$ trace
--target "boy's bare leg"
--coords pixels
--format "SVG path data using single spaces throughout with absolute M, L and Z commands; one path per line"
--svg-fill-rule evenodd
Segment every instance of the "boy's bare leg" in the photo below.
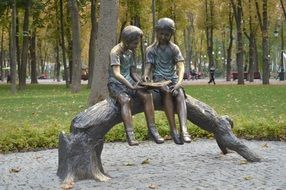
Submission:
M 176 97 L 177 112 L 178 114 L 180 126 L 180 133 L 181 137 L 184 142 L 189 143 L 191 142 L 191 139 L 186 126 L 187 120 L 187 112 L 185 100 L 184 93 L 182 89 L 178 89 L 178 93 Z
M 159 134 L 155 126 L 155 117 L 153 101 L 152 94 L 138 90 L 137 93 L 143 102 L 144 108 L 144 112 L 148 128 L 148 132 L 150 137 L 158 144 L 160 144 L 164 142 L 164 140 Z
M 183 142 L 178 134 L 176 127 L 174 111 L 173 99 L 172 94 L 164 90 L 167 90 L 165 89 L 164 89 L 160 92 L 163 92 L 163 98 L 164 110 L 169 124 L 171 136 L 172 136 L 173 140 L 176 144 L 183 144 Z
M 139 144 L 135 137 L 133 130 L 132 118 L 130 102 L 130 97 L 126 94 L 120 94 L 118 97 L 118 101 L 120 102 L 121 106 L 121 114 L 125 129 L 127 138 L 127 141 L 130 146 L 134 146 Z

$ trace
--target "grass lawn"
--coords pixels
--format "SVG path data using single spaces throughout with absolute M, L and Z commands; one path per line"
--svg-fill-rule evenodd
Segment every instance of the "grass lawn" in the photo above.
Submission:
M 0 85 L 0 151 L 4 152 L 11 150 L 27 150 L 37 148 L 48 148 L 57 147 L 59 130 L 69 132 L 69 126 L 72 119 L 75 115 L 86 108 L 89 91 L 84 85 L 82 91 L 77 94 L 73 94 L 63 85 L 28 85 L 26 91 L 19 92 L 15 95 L 10 94 L 10 87 L 7 85 Z M 185 87 L 186 93 L 204 102 L 212 107 L 221 115 L 229 115 L 234 121 L 235 126 L 233 130 L 240 137 L 255 139 L 264 139 L 277 140 L 286 139 L 286 86 L 266 86 L 260 85 L 256 86 L 224 85 L 209 86 L 207 85 L 198 85 L 194 86 Z M 143 113 L 135 116 L 134 124 L 136 125 L 135 132 L 136 136 L 139 140 L 143 140 L 147 138 L 147 130 Z M 112 129 L 106 136 L 106 141 L 124 141 L 125 137 L 122 125 L 120 124 Z M 156 123 L 161 135 L 167 135 L 168 131 L 167 122 L 162 112 L 156 112 Z M 193 137 L 208 137 L 210 134 L 189 123 L 189 130 Z

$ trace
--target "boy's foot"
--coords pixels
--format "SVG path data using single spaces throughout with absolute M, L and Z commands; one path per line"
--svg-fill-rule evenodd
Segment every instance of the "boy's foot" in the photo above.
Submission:
M 189 134 L 187 133 L 183 133 L 185 134 L 181 134 L 181 139 L 186 143 L 190 143 L 191 142 L 191 138 Z
M 175 143 L 179 145 L 183 145 L 184 143 L 182 139 L 180 137 L 177 132 L 172 131 L 171 134 L 172 138 Z
M 139 142 L 136 140 L 133 132 L 126 132 L 127 137 L 127 141 L 130 146 L 135 146 L 139 145 Z
M 155 141 L 155 143 L 160 144 L 164 143 L 164 140 L 159 134 L 155 127 L 150 127 L 148 131 L 149 135 L 149 137 Z

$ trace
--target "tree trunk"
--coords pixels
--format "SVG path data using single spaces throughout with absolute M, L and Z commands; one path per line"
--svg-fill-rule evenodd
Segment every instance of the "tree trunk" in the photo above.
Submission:
M 78 8 L 77 1 L 75 0 L 69 0 L 69 5 L 71 17 L 72 29 L 72 76 L 71 91 L 74 93 L 76 93 L 80 91 L 81 85 L 81 71 L 82 67 L 81 58 L 81 51 L 80 32 L 80 21 Z
M 155 40 L 155 32 L 156 18 L 156 0 L 152 0 L 152 27 L 153 25 L 152 30 L 152 42 L 156 41 Z
M 38 83 L 37 78 L 37 69 L 36 52 L 36 31 L 34 30 L 31 35 L 30 48 L 31 64 L 31 84 L 36 84 Z
M 15 94 L 17 89 L 16 88 L 16 60 L 17 56 L 16 37 L 16 0 L 13 0 L 12 12 L 11 19 L 11 34 L 10 39 L 11 49 L 10 56 L 11 76 L 11 91 L 14 95 Z
M 286 23 L 286 11 L 282 0 L 280 0 L 280 2 L 282 9 L 285 21 Z
M 253 41 L 254 45 L 254 72 L 259 72 L 259 63 L 258 52 L 257 41 L 255 35 L 254 37 L 254 43 Z
M 93 75 L 93 71 L 95 63 L 95 56 L 96 42 L 96 38 L 98 29 L 98 25 L 96 15 L 97 0 L 91 0 L 91 26 L 92 26 L 90 35 L 89 50 L 89 55 L 88 72 L 88 88 L 91 88 L 92 81 Z
M 60 29 L 61 37 L 61 41 L 60 45 L 61 43 L 62 53 L 62 58 L 64 69 L 64 76 L 67 89 L 69 86 L 69 79 L 68 75 L 69 77 L 67 66 L 66 56 L 65 39 L 64 25 L 64 21 L 63 18 L 64 20 L 63 5 L 63 0 L 60 0 Z
M 116 106 L 112 100 L 108 99 L 100 102 L 80 113 L 74 118 L 71 124 L 71 135 L 60 134 L 59 141 L 59 159 L 57 175 L 67 183 L 83 179 L 97 179 L 103 182 L 111 178 L 104 172 L 101 161 L 101 154 L 103 147 L 105 134 L 115 125 L 122 122 L 120 111 L 120 107 Z M 247 160 L 251 162 L 256 162 L 261 161 L 259 157 L 248 149 L 231 131 L 233 124 L 231 120 L 228 116 L 220 116 L 209 106 L 187 95 L 186 103 L 187 105 L 187 118 L 193 123 L 204 130 L 213 133 L 219 147 L 224 154 L 228 153 L 228 149 L 235 151 Z M 153 92 L 155 110 L 162 110 L 162 101 L 158 92 Z M 132 114 L 143 112 L 143 107 L 140 101 L 135 101 L 132 107 Z
M 262 5 L 262 9 L 263 13 L 262 14 L 262 19 L 260 14 L 258 1 L 257 0 L 255 1 L 256 9 L 256 10 L 260 27 L 262 34 L 262 42 L 263 60 L 263 68 L 262 66 L 263 73 L 262 80 L 263 84 L 269 84 L 270 73 L 269 62 L 270 64 L 269 57 L 269 48 L 268 29 L 268 21 L 267 4 L 267 0 L 263 0 Z
M 23 25 L 23 43 L 22 47 L 21 64 L 20 68 L 19 85 L 19 89 L 23 90 L 26 86 L 27 69 L 28 55 L 29 37 L 29 18 L 30 10 L 31 0 L 27 0 L 27 1 L 25 4 L 24 22 Z
M 19 81 L 20 81 L 21 75 L 21 53 L 20 48 L 19 35 L 18 36 L 17 34 L 19 34 L 19 26 L 20 28 L 19 23 L 19 17 L 17 7 L 16 5 L 16 52 L 17 57 L 16 60 L 17 60 L 18 72 Z
M 206 20 L 206 32 L 207 48 L 207 52 L 208 56 L 209 64 L 208 68 L 212 68 L 210 67 L 215 66 L 214 64 L 214 60 L 212 52 L 213 52 L 213 18 L 213 0 L 210 0 L 209 4 L 208 1 L 208 0 L 205 1 Z
M 252 11 L 251 0 L 248 0 L 248 4 L 249 24 L 249 35 L 245 32 L 244 32 L 246 37 L 248 38 L 249 42 L 249 53 L 248 58 L 249 56 L 248 65 L 249 65 L 248 69 L 248 73 L 247 78 L 249 82 L 253 82 L 254 80 L 254 55 L 255 57 L 254 48 L 254 38 L 255 36 L 253 26 Z
M 253 82 L 254 80 L 254 62 L 255 58 L 254 55 L 255 57 L 254 46 L 254 35 L 255 35 L 253 31 L 250 31 L 249 42 L 249 69 L 248 74 L 249 78 L 249 82 Z
M 238 0 L 235 4 L 233 0 L 231 0 L 231 2 L 233 9 L 236 22 L 237 32 L 237 36 L 236 45 L 237 49 L 236 56 L 236 60 L 238 75 L 238 84 L 244 84 L 244 76 L 243 57 L 243 47 L 242 22 L 242 1 L 240 0 Z
M 56 48 L 55 49 L 56 53 L 55 51 L 56 55 L 56 61 L 55 64 L 56 62 L 55 67 L 56 78 L 57 82 L 60 82 L 60 65 L 61 67 L 60 63 L 59 50 L 59 43 L 56 43 Z
M 270 69 L 269 64 L 270 66 L 269 50 L 269 46 L 268 29 L 268 19 L 267 4 L 267 0 L 263 0 L 263 22 L 262 35 L 263 39 L 262 39 L 263 57 L 263 79 L 262 77 L 263 84 L 269 84 L 270 73 Z
M 1 35 L 1 43 L 0 47 L 1 45 L 0 52 L 0 80 L 3 81 L 4 81 L 4 75 L 3 68 L 4 64 L 3 66 L 4 60 L 4 44 L 3 46 L 4 42 L 4 27 L 2 24 Z
M 118 0 L 107 0 L 101 1 L 100 10 L 100 14 L 98 31 L 98 35 L 96 40 L 96 44 L 99 44 L 95 51 L 96 56 L 95 59 L 95 64 L 93 71 L 93 76 L 91 90 L 88 103 L 89 105 L 93 105 L 97 102 L 104 99 L 108 96 L 107 83 L 106 85 L 107 80 L 109 63 L 109 53 L 112 48 L 116 43 L 116 35 L 118 15 L 118 4 L 119 6 Z
M 231 65 L 232 57 L 231 59 L 233 40 L 233 15 L 231 9 L 231 8 L 230 6 L 229 13 L 229 17 L 228 15 L 229 23 L 229 42 L 227 50 L 227 56 L 226 73 L 226 81 L 230 81 L 231 79 Z

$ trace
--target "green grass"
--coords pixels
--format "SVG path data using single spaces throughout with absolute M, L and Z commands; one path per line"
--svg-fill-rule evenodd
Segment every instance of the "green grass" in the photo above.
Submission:
M 286 86 L 278 85 L 267 85 L 269 86 L 260 85 L 254 86 L 250 85 L 246 86 L 238 85 L 217 85 L 215 86 L 191 86 L 186 89 L 186 92 L 196 98 L 212 107 L 221 115 L 228 115 L 233 119 L 235 126 L 233 129 L 236 135 L 249 139 L 260 139 L 277 140 L 286 139 Z
M 75 115 L 86 108 L 89 91 L 84 85 L 82 91 L 77 94 L 73 94 L 63 85 L 28 85 L 27 90 L 18 92 L 15 96 L 11 94 L 8 85 L 0 85 L 0 152 L 11 151 L 27 150 L 39 148 L 50 148 L 57 147 L 59 131 L 64 131 L 68 132 L 71 121 Z M 239 137 L 255 139 L 262 139 L 277 140 L 286 139 L 286 86 L 257 86 L 221 85 L 211 86 L 204 85 L 200 86 L 190 86 L 185 88 L 186 92 L 196 98 L 212 107 L 221 115 L 228 115 L 234 120 L 235 126 L 233 130 Z M 143 114 L 137 114 L 134 119 L 135 133 L 138 140 L 143 140 L 147 139 L 147 129 Z M 106 141 L 125 141 L 125 135 L 121 123 L 112 129 L 106 136 Z M 168 135 L 169 131 L 167 122 L 162 112 L 156 112 L 156 123 L 160 133 L 163 136 Z M 189 131 L 193 137 L 211 137 L 210 134 L 189 123 Z

